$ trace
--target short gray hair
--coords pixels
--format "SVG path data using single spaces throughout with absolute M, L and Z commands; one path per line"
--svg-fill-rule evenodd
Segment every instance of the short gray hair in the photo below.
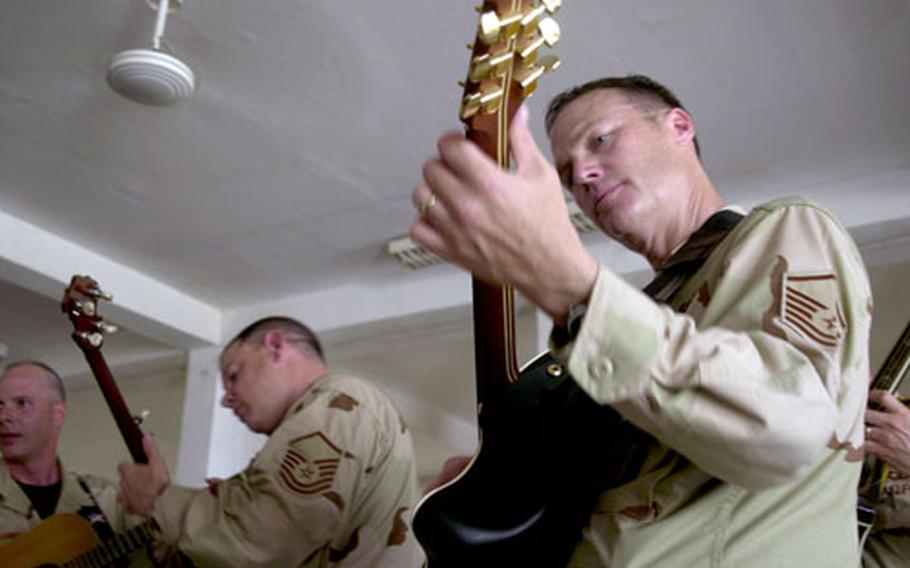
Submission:
M 51 367 L 47 364 L 36 360 L 21 360 L 7 364 L 3 369 L 2 375 L 0 375 L 0 379 L 4 378 L 9 372 L 17 368 L 31 366 L 39 368 L 43 373 L 47 387 L 56 394 L 61 402 L 66 402 L 66 394 L 62 379 L 58 373 Z

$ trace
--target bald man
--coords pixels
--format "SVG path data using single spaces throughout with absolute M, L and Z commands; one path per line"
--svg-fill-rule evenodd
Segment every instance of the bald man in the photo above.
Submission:
M 7 545 L 18 536 L 31 530 L 53 514 L 74 513 L 88 521 L 101 541 L 142 521 L 137 517 L 127 518 L 122 507 L 117 502 L 117 486 L 97 476 L 80 475 L 65 469 L 57 455 L 58 442 L 67 413 L 64 387 L 59 376 L 50 366 L 37 361 L 23 361 L 9 364 L 0 375 L 0 446 L 3 456 L 0 460 L 0 547 Z M 132 554 L 130 566 L 151 566 L 144 551 Z

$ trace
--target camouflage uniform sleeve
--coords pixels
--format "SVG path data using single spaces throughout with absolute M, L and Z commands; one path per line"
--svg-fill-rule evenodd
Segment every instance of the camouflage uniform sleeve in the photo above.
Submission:
M 867 348 L 871 306 L 870 287 L 857 251 L 843 229 L 824 210 L 803 202 L 763 207 L 749 216 L 714 254 L 702 271 L 713 271 L 696 294 L 691 316 L 658 304 L 603 267 L 599 272 L 583 325 L 575 341 L 559 353 L 580 386 L 598 402 L 611 404 L 632 422 L 682 454 L 707 473 L 745 488 L 758 489 L 791 481 L 817 459 L 825 445 L 857 451 L 862 443 L 862 411 L 865 405 L 868 374 Z
M 201 565 L 290 568 L 310 562 L 320 566 L 329 561 L 330 545 L 342 524 L 344 504 L 350 502 L 362 469 L 360 458 L 370 452 L 380 451 L 384 440 L 367 412 L 329 412 L 325 400 L 316 400 L 300 411 L 302 403 L 298 402 L 291 414 L 272 435 L 264 448 L 243 472 L 219 484 L 217 492 L 169 487 L 156 502 L 154 515 L 166 540 L 177 543 L 182 551 Z
M 891 468 L 884 489 L 884 501 L 876 507 L 875 530 L 904 529 L 910 538 L 910 476 Z

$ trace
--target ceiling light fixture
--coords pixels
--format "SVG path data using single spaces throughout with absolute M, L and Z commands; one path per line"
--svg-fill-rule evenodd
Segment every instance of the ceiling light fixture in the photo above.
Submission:
M 170 105 L 190 95 L 195 88 L 195 75 L 190 67 L 174 56 L 163 52 L 161 46 L 168 10 L 176 11 L 183 4 L 183 0 L 147 0 L 150 7 L 157 10 L 157 19 L 151 49 L 133 49 L 118 53 L 111 60 L 107 74 L 107 82 L 113 90 L 125 97 L 138 103 L 155 106 L 165 106 Z

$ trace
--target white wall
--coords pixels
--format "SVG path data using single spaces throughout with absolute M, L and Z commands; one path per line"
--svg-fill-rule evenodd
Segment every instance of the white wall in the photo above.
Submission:
M 100 391 L 93 382 L 76 388 L 69 388 L 67 394 L 68 415 L 62 434 L 59 449 L 59 455 L 67 467 L 81 473 L 91 473 L 110 479 L 117 479 L 117 463 L 131 458 Z M 181 367 L 162 374 L 134 376 L 127 380 L 119 379 L 119 387 L 127 405 L 134 414 L 148 409 L 151 413 L 141 427 L 145 431 L 154 433 L 165 458 L 172 470 L 177 461 L 185 387 L 184 373 Z

